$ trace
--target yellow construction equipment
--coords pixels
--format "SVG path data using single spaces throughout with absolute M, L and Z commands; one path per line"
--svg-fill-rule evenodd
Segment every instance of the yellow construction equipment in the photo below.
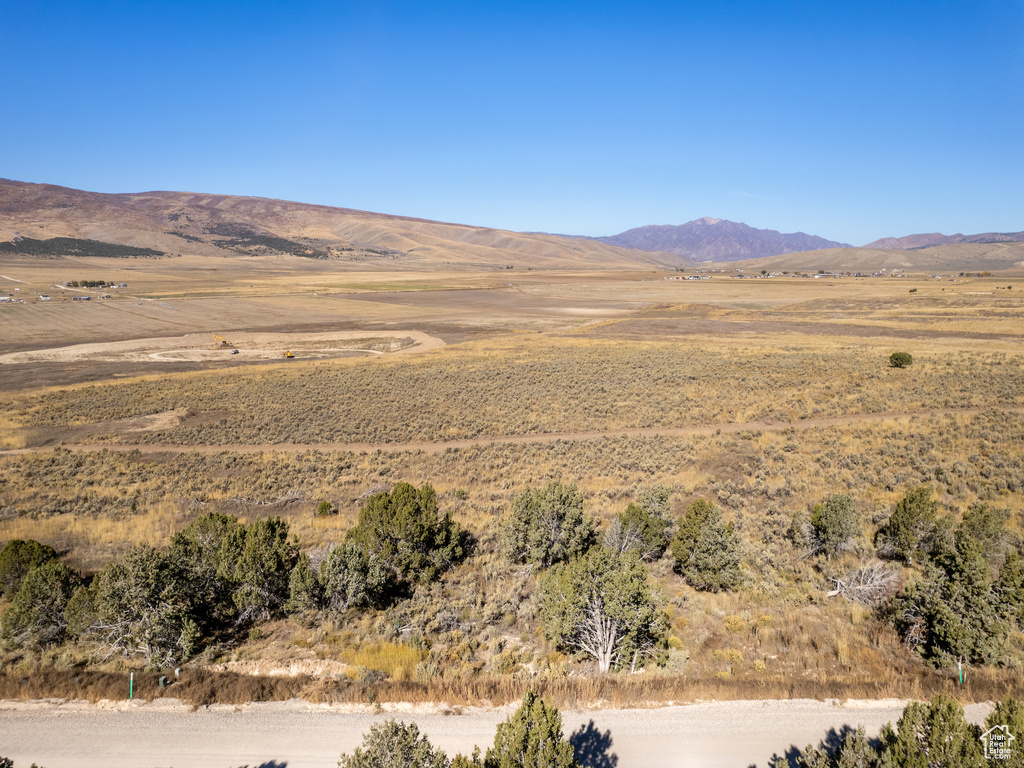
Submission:
M 291 359 L 295 357 L 294 356 L 290 350 L 285 352 L 285 358 Z
M 221 336 L 216 334 L 212 334 L 213 338 L 220 341 L 222 347 L 230 347 L 233 345 Z

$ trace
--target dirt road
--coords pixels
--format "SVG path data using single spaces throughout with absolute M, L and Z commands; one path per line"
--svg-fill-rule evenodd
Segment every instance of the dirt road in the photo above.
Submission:
M 200 445 L 95 443 L 81 444 L 61 443 L 62 448 L 77 451 L 138 451 L 142 453 L 214 453 L 224 451 L 239 453 L 300 452 L 309 451 L 343 451 L 365 453 L 377 451 L 420 451 L 426 453 L 437 453 L 452 448 L 467 448 L 500 444 L 543 444 L 561 441 L 625 437 L 681 437 L 721 433 L 732 434 L 748 431 L 782 432 L 788 430 L 799 431 L 858 423 L 949 415 L 972 415 L 991 410 L 1009 413 L 1024 413 L 1024 406 L 1006 405 L 994 405 L 986 407 L 950 408 L 911 412 L 856 414 L 806 419 L 794 422 L 740 422 L 674 427 L 629 428 L 573 432 L 489 436 L 445 441 L 419 441 L 384 443 L 346 443 L 206 444 Z M 173 425 L 160 419 L 176 412 L 168 412 L 119 422 L 103 422 L 106 432 L 117 428 L 124 432 L 147 431 L 147 427 L 137 428 L 136 422 L 147 419 L 165 429 Z M 53 444 L 41 446 L 0 451 L 0 456 L 53 450 Z
M 343 711 L 297 701 L 234 708 L 225 706 L 191 712 L 169 699 L 150 704 L 118 705 L 117 709 L 74 703 L 69 704 L 0 702 L 0 756 L 12 757 L 16 766 L 27 766 L 34 761 L 49 768 L 257 768 L 333 768 L 340 754 L 358 747 L 371 724 L 390 717 L 417 724 L 433 743 L 451 755 L 491 745 L 497 724 L 506 718 L 512 709 L 467 710 L 462 715 L 406 710 L 397 712 Z M 897 722 L 905 702 L 891 701 L 847 702 L 790 701 L 718 702 L 644 710 L 563 711 L 563 732 L 575 745 L 580 762 L 592 768 L 765 768 L 774 755 L 821 742 L 830 731 L 863 724 L 872 736 L 887 722 Z M 980 723 L 989 710 L 988 704 L 967 706 L 968 719 Z

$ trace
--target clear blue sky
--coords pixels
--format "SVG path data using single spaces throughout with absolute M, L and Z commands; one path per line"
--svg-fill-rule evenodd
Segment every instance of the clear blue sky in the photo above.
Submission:
M 106 192 L 181 190 L 264 196 L 518 230 L 607 236 L 643 224 L 677 224 L 706 215 L 789 232 L 798 230 L 860 245 L 879 237 L 934 232 L 1024 231 L 1024 1 L 862 0 L 654 2 L 374 2 L 186 1 L 0 0 L 0 176 Z

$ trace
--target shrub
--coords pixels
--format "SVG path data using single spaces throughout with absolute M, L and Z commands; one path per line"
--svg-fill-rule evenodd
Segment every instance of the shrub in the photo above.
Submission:
M 188 526 L 173 537 L 167 555 L 179 572 L 179 577 L 187 583 L 187 597 L 191 606 L 191 612 L 200 624 L 210 627 L 228 620 L 234 615 L 236 607 L 231 597 L 235 587 L 235 569 L 245 546 L 245 527 L 236 518 L 216 513 L 210 513 L 192 521 Z
M 960 768 L 980 768 L 986 764 L 982 754 L 979 728 L 966 721 L 962 707 L 947 694 L 939 694 L 930 703 L 912 702 L 906 707 L 894 730 L 890 724 L 883 727 L 879 737 L 884 764 L 909 768 L 933 766 L 956 766 Z
M 938 694 L 930 703 L 912 702 L 906 706 L 895 728 L 890 723 L 883 727 L 875 744 L 867 739 L 863 726 L 847 733 L 834 749 L 808 747 L 796 758 L 798 768 L 929 768 L 933 767 L 980 768 L 988 764 L 983 753 L 980 728 L 966 721 L 962 707 L 947 694 Z M 986 726 L 1011 725 L 1011 733 L 1020 733 L 1021 707 L 1009 697 L 997 705 L 986 721 Z M 1015 748 L 1010 761 L 1016 758 L 1017 753 Z M 1008 761 L 1009 765 L 1020 764 Z
M 350 607 L 375 605 L 386 594 L 387 582 L 387 571 L 375 555 L 369 554 L 354 543 L 348 542 L 334 547 L 324 559 L 314 566 L 306 554 L 300 556 L 290 578 L 289 610 L 296 611 L 322 609 L 341 614 Z
M 730 589 L 739 584 L 741 555 L 739 538 L 732 525 L 723 522 L 720 510 L 714 505 L 701 498 L 690 504 L 679 523 L 678 530 L 671 546 L 677 569 L 688 583 L 696 589 L 715 592 Z
M 926 660 L 937 666 L 948 665 L 960 658 L 976 663 L 996 663 L 1004 660 L 1010 624 L 1019 612 L 1014 603 L 1017 576 L 1016 559 L 1006 558 L 997 581 L 987 558 L 985 538 L 973 535 L 979 528 L 978 516 L 985 513 L 967 514 L 956 532 L 953 547 L 942 551 L 935 556 L 924 579 L 909 586 L 894 599 L 892 608 L 898 627 L 905 638 Z M 999 536 L 1001 530 L 988 530 L 990 536 Z
M 910 366 L 913 362 L 912 354 L 905 352 L 895 352 L 890 355 L 889 361 L 890 367 L 897 368 L 904 368 Z
M 279 614 L 289 596 L 290 574 L 298 558 L 297 544 L 288 541 L 289 526 L 287 522 L 277 517 L 256 520 L 246 530 L 241 554 L 234 568 L 233 579 L 236 585 L 232 598 L 239 610 L 239 621 L 267 620 Z
M 832 557 L 840 551 L 849 547 L 849 542 L 860 533 L 860 517 L 850 496 L 845 494 L 832 494 L 820 504 L 814 506 L 811 519 L 817 546 L 827 557 Z
M 201 639 L 200 628 L 190 612 L 191 603 L 187 582 L 178 577 L 179 573 L 169 557 L 147 546 L 136 546 L 119 562 L 110 564 L 96 577 L 90 590 L 80 589 L 73 597 L 73 613 L 85 637 L 93 639 L 105 650 L 125 656 L 141 656 L 148 664 L 169 665 L 181 662 L 194 654 Z
M 337 510 L 328 500 L 321 500 L 318 505 L 316 511 L 316 516 L 329 516 L 337 514 Z
M 468 539 L 449 514 L 439 515 L 435 490 L 427 484 L 418 490 L 408 483 L 398 483 L 390 493 L 386 492 L 372 496 L 360 512 L 357 525 L 347 533 L 347 539 L 375 557 L 400 580 L 426 583 L 434 580 L 465 556 Z
M 583 513 L 583 499 L 575 485 L 564 485 L 558 481 L 551 481 L 540 491 L 525 489 L 513 499 L 511 514 L 503 532 L 503 551 L 510 562 L 519 564 L 530 563 L 544 568 L 582 554 L 595 542 L 594 521 Z

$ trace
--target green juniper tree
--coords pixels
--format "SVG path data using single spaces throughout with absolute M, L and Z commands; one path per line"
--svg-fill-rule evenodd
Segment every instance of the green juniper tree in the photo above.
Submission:
M 15 539 L 7 542 L 0 552 L 0 596 L 12 597 L 17 593 L 24 578 L 32 569 L 50 560 L 56 559 L 56 553 L 53 548 L 33 540 L 19 540 Z
M 14 598 L 13 603 L 0 622 L 0 636 L 18 646 L 39 648 L 62 642 L 67 636 L 66 610 L 68 602 L 81 583 L 79 575 L 57 560 L 49 560 L 29 571 L 21 581 L 19 589 Z
M 484 768 L 579 768 L 575 760 L 573 746 L 563 737 L 561 715 L 556 708 L 548 705 L 532 690 L 525 694 L 520 708 L 498 726 L 493 747 L 488 748 L 483 763 Z
M 360 512 L 357 525 L 347 533 L 347 540 L 374 557 L 400 581 L 428 583 L 466 556 L 467 538 L 458 524 L 452 520 L 450 513 L 439 514 L 435 490 L 427 484 L 418 489 L 407 483 L 397 483 L 392 491 L 373 495 Z
M 357 747 L 351 755 L 343 754 L 338 762 L 339 768 L 450 768 L 450 762 L 443 751 L 432 746 L 427 737 L 421 734 L 415 723 L 405 724 L 392 719 L 383 723 L 373 724 L 369 733 L 364 737 L 362 747 Z
M 558 646 L 572 651 L 585 653 L 596 661 L 600 672 L 625 666 L 636 668 L 642 666 L 646 657 L 661 641 L 665 633 L 664 620 L 652 594 L 646 569 L 635 554 L 617 555 L 598 545 L 584 555 L 555 566 L 543 575 L 540 585 L 540 615 L 545 634 Z
M 583 499 L 575 485 L 564 485 L 558 481 L 551 481 L 541 490 L 525 489 L 513 499 L 511 513 L 503 534 L 503 551 L 510 562 L 520 564 L 529 563 L 544 568 L 582 554 L 595 542 L 594 521 L 583 513 Z
M 831 558 L 841 551 L 850 547 L 850 542 L 859 535 L 861 529 L 860 518 L 852 498 L 845 494 L 832 494 L 819 504 L 814 506 L 810 522 L 813 528 L 816 546 L 827 557 Z
M 741 575 L 740 567 L 741 559 L 740 541 L 731 523 L 727 524 L 722 520 L 721 511 L 714 505 L 703 499 L 697 499 L 690 505 L 679 522 L 676 535 L 671 544 L 671 550 L 678 570 L 689 584 L 699 590 L 716 592 L 733 588 L 739 583 Z

